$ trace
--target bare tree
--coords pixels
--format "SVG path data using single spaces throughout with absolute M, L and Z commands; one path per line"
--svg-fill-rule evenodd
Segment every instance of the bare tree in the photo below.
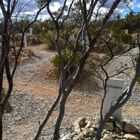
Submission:
M 105 125 L 110 117 L 114 112 L 125 104 L 129 99 L 132 95 L 132 92 L 137 81 L 140 76 L 140 57 L 139 52 L 140 48 L 139 43 L 139 17 L 133 10 L 132 12 L 136 14 L 135 19 L 133 19 L 137 24 L 137 38 L 132 41 L 133 40 L 126 42 L 128 43 L 127 45 L 123 42 L 124 43 L 120 46 L 125 46 L 125 51 L 124 49 L 121 53 L 117 54 L 118 57 L 122 56 L 126 54 L 128 55 L 128 53 L 132 59 L 131 66 L 128 66 L 124 64 L 122 65 L 120 65 L 120 67 L 115 74 L 109 75 L 109 74 L 105 68 L 105 65 L 111 60 L 113 60 L 116 55 L 114 54 L 113 49 L 111 49 L 110 43 L 110 39 L 112 39 L 112 37 L 105 41 L 107 43 L 106 47 L 107 46 L 110 53 L 110 56 L 105 63 L 101 65 L 101 67 L 106 76 L 105 76 L 106 78 L 104 82 L 102 78 L 104 90 L 104 96 L 102 101 L 101 108 L 100 113 L 101 111 L 101 116 L 102 120 L 97 132 L 95 140 L 99 140 L 101 136 L 101 133 Z M 103 118 L 102 114 L 103 104 L 103 103 L 107 93 L 106 86 L 107 88 L 107 82 L 109 78 L 124 72 L 127 71 L 127 75 L 129 72 L 127 70 L 130 69 L 135 69 L 135 72 L 132 79 L 129 81 L 129 85 L 126 86 L 124 90 L 119 97 L 115 102 L 113 105 L 112 103 L 108 111 Z M 133 48 L 138 48 L 137 57 L 136 62 L 133 57 L 133 56 L 130 55 L 132 54 L 129 54 Z M 118 32 L 114 32 L 115 35 Z M 126 4 L 128 5 L 128 1 Z M 114 37 L 113 34 L 112 36 Z M 128 45 L 129 43 L 129 47 Z M 119 29 L 118 30 L 119 32 Z M 135 56 L 136 58 L 136 55 Z
M 4 80 L 4 74 L 6 74 L 6 79 L 8 83 L 7 92 L 5 96 L 1 99 L 0 108 L 0 140 L 2 139 L 2 118 L 5 105 L 12 91 L 13 87 L 13 78 L 17 65 L 19 56 L 23 46 L 23 38 L 26 31 L 35 21 L 39 15 L 40 11 L 46 7 L 55 27 L 56 33 L 55 43 L 59 57 L 61 74 L 60 73 L 60 77 L 58 95 L 52 106 L 50 108 L 42 123 L 40 123 L 35 139 L 36 140 L 38 139 L 40 135 L 43 128 L 50 117 L 57 104 L 60 103 L 59 112 L 55 125 L 54 134 L 54 140 L 58 140 L 59 136 L 59 132 L 60 126 L 64 116 L 66 102 L 75 84 L 79 78 L 81 74 L 86 63 L 87 59 L 91 53 L 95 48 L 101 35 L 104 30 L 106 24 L 120 2 L 122 0 L 115 0 L 110 8 L 109 8 L 102 18 L 100 9 L 105 5 L 106 1 L 101 1 L 97 0 L 93 1 L 83 0 L 79 0 L 77 3 L 76 11 L 80 16 L 80 21 L 76 20 L 76 21 L 69 20 L 69 16 L 70 18 L 72 13 L 72 8 L 74 8 L 75 1 L 72 0 L 68 8 L 67 4 L 68 0 L 64 0 L 63 6 L 59 11 L 58 15 L 54 15 L 50 8 L 51 0 L 45 1 L 39 1 L 40 10 L 37 13 L 33 21 L 28 24 L 24 29 L 21 40 L 21 44 L 17 53 L 14 46 L 11 47 L 11 44 L 13 20 L 14 11 L 18 0 L 11 1 L 0 1 L 0 5 L 2 10 L 3 18 L 3 25 L 0 31 L 1 37 L 2 35 L 1 52 L 0 77 L 0 93 L 2 93 L 2 89 Z M 124 91 L 118 99 L 114 105 L 112 105 L 110 109 L 104 117 L 96 135 L 96 140 L 100 140 L 102 130 L 105 124 L 109 118 L 114 112 L 116 110 L 120 107 L 125 104 L 130 97 L 134 86 L 137 80 L 140 75 L 140 57 L 138 57 L 137 62 L 136 73 L 134 78 L 130 84 Z M 61 48 L 60 37 L 66 36 L 70 35 L 67 25 L 71 21 L 74 28 L 70 31 L 74 32 L 78 30 L 74 44 L 70 42 L 69 38 L 64 38 L 65 42 L 63 48 L 67 51 L 67 44 L 71 44 L 73 48 L 67 64 L 64 65 L 62 54 L 63 55 Z M 106 44 L 111 55 L 109 59 L 103 64 L 101 66 L 105 73 L 104 67 L 115 55 L 109 45 L 110 41 L 105 41 Z M 15 63 L 13 69 L 9 66 L 9 54 L 12 49 L 14 54 Z M 74 73 L 71 70 L 75 56 L 79 56 L 78 65 Z M 101 4 L 98 8 L 96 7 L 99 1 Z M 93 22 L 95 26 L 91 27 L 91 22 Z M 79 44 L 82 44 L 81 48 L 79 50 Z M 106 90 L 106 84 L 107 80 L 106 80 L 104 86 Z M 107 79 L 110 78 L 106 73 Z
M 37 134 L 35 138 L 35 140 L 37 140 L 44 126 L 48 120 L 57 104 L 60 102 L 59 113 L 58 117 L 56 121 L 54 133 L 54 140 L 57 140 L 59 137 L 59 131 L 62 120 L 64 116 L 65 110 L 65 106 L 67 99 L 71 92 L 75 84 L 79 78 L 82 72 L 87 59 L 91 53 L 95 48 L 95 47 L 99 48 L 98 43 L 99 38 L 103 31 L 104 31 L 106 24 L 113 13 L 117 7 L 121 0 L 116 0 L 112 3 L 111 7 L 107 9 L 105 14 L 101 18 L 101 9 L 106 3 L 106 1 L 102 1 L 96 0 L 94 1 L 80 0 L 75 4 L 73 0 L 72 1 L 68 8 L 67 5 L 67 0 L 65 0 L 62 7 L 57 16 L 57 17 L 52 13 L 50 8 L 50 4 L 47 5 L 47 10 L 54 24 L 56 31 L 56 35 L 55 42 L 57 50 L 59 57 L 61 73 L 60 78 L 59 85 L 59 89 L 58 96 L 54 103 L 48 112 L 43 121 L 39 126 Z M 72 13 L 73 5 L 77 6 L 78 12 L 81 15 L 79 23 L 77 19 L 74 23 L 73 22 L 74 27 L 73 31 L 78 30 L 73 46 L 73 50 L 69 59 L 68 63 L 64 66 L 62 55 L 62 49 L 61 51 L 60 37 L 62 33 L 62 31 L 64 36 L 67 36 L 67 32 L 63 32 L 67 29 L 66 26 L 63 30 L 64 25 L 69 22 L 69 17 L 70 17 Z M 139 65 L 137 65 L 136 76 L 135 74 L 134 78 L 130 84 L 130 86 L 126 88 L 122 94 L 116 102 L 115 105 L 112 105 L 109 111 L 102 120 L 102 122 L 99 128 L 97 133 L 96 140 L 100 140 L 102 130 L 105 124 L 109 118 L 114 112 L 116 110 L 125 104 L 128 99 L 130 98 L 132 91 L 133 88 L 139 76 Z M 107 44 L 109 52 L 111 53 L 110 57 L 105 63 L 101 65 L 102 68 L 106 74 L 106 81 L 104 85 L 104 88 L 109 77 L 104 69 L 104 67 L 115 55 L 110 47 L 111 44 L 109 45 L 110 42 L 105 40 L 106 45 Z M 74 58 L 76 55 L 80 55 L 79 63 L 75 72 L 76 73 L 72 73 L 70 68 L 72 67 L 72 62 Z M 82 42 L 82 46 L 80 50 L 78 49 L 78 45 Z M 69 39 L 65 39 L 66 43 L 65 44 L 71 43 Z M 96 7 L 98 3 L 99 2 L 100 2 L 100 6 Z M 137 64 L 139 64 L 140 58 L 138 58 L 138 60 Z M 66 49 L 67 52 L 67 46 L 62 47 Z M 67 13 L 65 10 L 67 6 Z M 91 27 L 91 22 L 93 23 Z M 68 76 L 65 75 L 68 73 Z M 109 35 L 108 38 L 109 40 Z
M 0 140 L 2 140 L 2 132 L 3 126 L 2 119 L 5 105 L 8 100 L 13 89 L 13 80 L 16 68 L 17 68 L 18 61 L 20 54 L 21 51 L 23 47 L 23 41 L 24 35 L 26 31 L 36 20 L 41 10 L 45 8 L 47 4 L 47 3 L 42 7 L 40 8 L 35 16 L 35 18 L 25 27 L 24 28 L 21 39 L 20 47 L 17 50 L 15 47 L 13 37 L 14 39 L 15 34 L 13 31 L 14 28 L 15 30 L 14 24 L 15 26 L 15 20 L 20 18 L 20 16 L 19 14 L 27 4 L 23 5 L 17 10 L 17 8 L 19 5 L 18 0 L 14 0 L 10 1 L 11 0 L 5 1 L 7 0 L 1 0 L 0 3 L 0 7 L 2 11 L 1 25 L 0 30 L 1 39 L 0 54 L 1 59 L 0 62 Z M 8 84 L 6 91 L 6 93 L 4 97 L 2 95 L 3 90 L 4 80 L 6 80 Z M 13 61 L 14 65 L 13 67 L 10 66 L 11 58 L 9 57 L 12 53 L 13 57 Z

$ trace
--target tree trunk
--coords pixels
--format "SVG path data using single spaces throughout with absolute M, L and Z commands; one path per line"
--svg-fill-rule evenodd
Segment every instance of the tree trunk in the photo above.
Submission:
M 2 136 L 3 128 L 2 120 L 3 112 L 3 106 L 4 105 L 0 104 L 0 140 L 2 140 Z
M 50 108 L 44 119 L 40 125 L 39 123 L 39 127 L 36 135 L 34 139 L 34 140 L 38 140 L 38 139 L 40 135 L 42 130 L 47 122 L 51 115 L 54 110 L 54 109 L 58 103 L 60 99 L 62 94 L 61 94 L 59 90 L 59 93 L 57 97 L 57 98 L 53 104 Z
M 62 121 L 64 116 L 65 110 L 65 105 L 67 100 L 68 94 L 63 94 L 60 104 L 60 109 L 59 107 L 60 111 L 59 109 L 59 114 L 55 125 L 54 136 L 53 140 L 58 140 L 59 136 L 60 138 L 59 132 L 61 124 Z
M 2 116 L 0 116 L 0 140 L 2 140 L 2 135 L 3 127 L 2 120 Z
M 104 118 L 101 122 L 97 132 L 96 135 L 95 140 L 100 140 L 101 136 L 101 134 L 106 123 L 110 117 L 112 113 L 111 111 L 107 113 Z

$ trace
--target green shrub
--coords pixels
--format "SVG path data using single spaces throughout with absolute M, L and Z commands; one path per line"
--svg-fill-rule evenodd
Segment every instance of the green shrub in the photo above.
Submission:
M 140 86 L 140 78 L 138 78 L 137 82 Z
M 0 42 L 2 42 L 2 36 L 0 36 Z
M 60 69 L 60 62 L 58 54 L 56 54 L 52 59 L 51 61 L 55 68 L 54 69 L 54 73 L 56 77 L 59 77 L 61 72 Z M 70 69 L 71 73 L 74 72 L 74 69 L 75 71 L 78 66 L 80 58 L 80 55 L 78 54 L 76 55 L 75 55 L 70 66 Z M 68 53 L 63 53 L 62 56 L 64 66 L 66 66 L 68 62 L 70 59 L 71 53 L 70 52 Z M 66 71 L 66 76 L 68 76 L 68 71 Z
M 74 41 L 70 41 L 72 42 L 68 43 L 66 47 L 68 51 L 71 51 L 69 52 L 73 51 L 75 43 Z M 79 43 L 76 49 L 76 51 L 81 51 L 82 47 L 82 43 Z
M 49 48 L 48 49 L 54 50 L 55 48 L 55 34 L 53 32 L 49 31 L 46 33 L 40 33 L 38 36 L 38 37 L 41 41 L 41 42 L 45 44 L 49 44 Z

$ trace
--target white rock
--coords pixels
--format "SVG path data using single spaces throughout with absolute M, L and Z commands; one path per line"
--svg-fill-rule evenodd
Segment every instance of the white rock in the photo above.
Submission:
M 136 136 L 131 134 L 125 134 L 124 137 L 125 138 L 128 140 L 138 140 L 140 139 Z
M 64 136 L 61 140 L 72 140 L 72 138 L 74 134 L 68 134 Z

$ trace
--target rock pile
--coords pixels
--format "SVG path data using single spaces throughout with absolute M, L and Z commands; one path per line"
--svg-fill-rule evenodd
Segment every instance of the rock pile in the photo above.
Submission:
M 129 123 L 131 122 L 122 121 L 120 122 L 116 120 L 112 117 L 110 117 L 110 118 L 106 124 L 101 135 L 101 140 L 140 140 L 139 129 L 138 127 L 133 124 Z M 76 120 L 69 128 L 70 130 L 71 128 L 71 133 L 69 130 L 69 134 L 64 135 L 64 133 L 61 137 L 61 140 L 94 140 L 96 133 L 100 123 L 100 118 L 96 116 L 96 118 L 89 120 L 85 117 L 81 117 Z

